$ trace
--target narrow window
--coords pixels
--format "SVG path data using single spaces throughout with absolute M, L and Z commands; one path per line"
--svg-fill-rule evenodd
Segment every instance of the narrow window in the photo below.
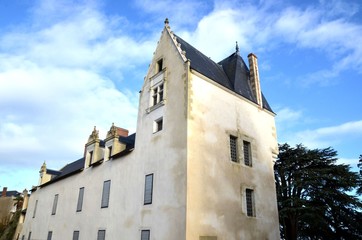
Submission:
M 247 216 L 253 217 L 254 215 L 255 217 L 254 208 L 254 191 L 251 189 L 246 189 L 245 192 L 246 200 L 246 204 Z
M 158 72 L 162 71 L 163 67 L 163 59 L 160 59 L 157 63 L 157 72 Z
M 236 162 L 238 162 L 238 158 L 237 143 L 237 137 L 230 135 L 230 151 L 231 161 Z
M 25 235 L 22 235 L 22 238 L 20 239 L 25 240 Z
M 163 100 L 163 91 L 164 87 L 163 83 L 159 85 L 158 90 L 159 88 L 158 95 L 159 95 L 158 98 L 159 98 L 158 102 L 164 101 Z
M 33 218 L 35 218 L 37 208 L 38 202 L 38 200 L 36 200 L 34 209 L 33 214 Z
M 30 231 L 28 236 L 28 240 L 31 240 L 31 233 L 33 232 Z
M 142 230 L 141 233 L 141 240 L 149 240 L 150 238 L 150 230 Z
M 75 231 L 73 232 L 73 236 L 72 240 L 79 240 L 79 231 Z
M 109 204 L 109 200 L 110 190 L 111 181 L 109 179 L 108 181 L 104 181 L 103 187 L 102 198 L 101 204 L 101 208 L 107 208 Z
M 148 174 L 150 175 L 146 175 L 145 180 L 144 198 L 144 203 L 145 205 L 150 204 L 152 204 L 153 190 L 153 174 Z
M 243 145 L 244 157 L 244 164 L 248 166 L 252 166 L 251 150 L 251 146 L 250 142 L 246 141 L 243 141 Z
M 93 151 L 90 151 L 89 154 L 89 165 L 91 165 L 93 160 Z
M 105 240 L 105 236 L 106 232 L 105 230 L 98 230 L 97 240 Z
M 153 96 L 152 94 L 153 101 L 153 105 L 156 105 L 158 102 L 158 87 L 155 87 L 153 90 Z
M 47 236 L 47 240 L 51 240 L 52 238 L 52 231 L 49 231 Z
M 112 146 L 109 146 L 108 149 L 108 158 L 110 161 L 112 154 Z
M 84 194 L 84 187 L 83 187 L 79 189 L 79 193 L 78 198 L 77 207 L 76 211 L 78 212 L 82 211 L 83 198 Z
M 154 133 L 161 131 L 163 128 L 163 118 L 161 118 L 157 120 L 154 122 Z
M 52 215 L 55 215 L 56 213 L 58 199 L 58 195 L 57 193 L 54 197 L 53 205 L 52 210 Z

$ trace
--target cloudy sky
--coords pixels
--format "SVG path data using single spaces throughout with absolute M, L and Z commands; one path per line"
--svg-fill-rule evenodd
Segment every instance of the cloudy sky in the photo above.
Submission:
M 356 165 L 362 149 L 362 3 L 358 0 L 322 0 L 318 1 L 276 0 L 173 0 L 156 1 L 146 0 L 124 1 L 108 0 L 104 1 L 40 0 L 29 1 L 15 0 L 3 0 L 0 5 L 0 186 L 19 191 L 38 184 L 40 166 L 45 161 L 49 168 L 57 169 L 82 157 L 85 143 L 94 126 L 99 129 L 101 138 L 105 137 L 107 131 L 112 124 L 135 131 L 138 105 L 138 94 L 164 24 L 164 18 L 169 17 L 171 29 L 205 54 L 217 62 L 235 52 L 235 41 L 239 42 L 241 56 L 246 60 L 248 53 L 253 52 L 258 56 L 262 89 L 277 116 L 278 142 L 292 145 L 302 143 L 310 148 L 322 148 L 331 146 L 338 151 L 340 162 L 348 163 L 357 171 Z

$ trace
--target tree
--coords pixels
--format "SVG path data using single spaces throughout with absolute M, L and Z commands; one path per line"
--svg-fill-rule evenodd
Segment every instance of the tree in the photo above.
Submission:
M 361 178 L 359 174 L 351 171 L 349 165 L 341 164 L 336 164 L 337 158 L 337 152 L 331 148 L 309 150 L 301 144 L 291 147 L 287 144 L 279 145 L 279 155 L 274 167 L 280 223 L 281 237 L 288 240 L 303 239 L 362 239 L 362 230 L 359 223 L 362 222 L 362 214 L 360 211 L 362 207 L 362 203 L 358 196 L 352 193 L 359 185 Z
M 361 179 L 357 192 L 357 193 L 361 195 L 362 193 L 362 155 L 360 155 L 359 158 L 359 163 L 357 165 L 359 168 L 360 175 Z

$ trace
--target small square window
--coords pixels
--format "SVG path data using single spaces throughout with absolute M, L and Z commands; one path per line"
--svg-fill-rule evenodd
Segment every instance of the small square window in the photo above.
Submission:
M 161 118 L 157 120 L 154 122 L 154 133 L 157 132 L 161 131 L 163 128 L 163 118 Z

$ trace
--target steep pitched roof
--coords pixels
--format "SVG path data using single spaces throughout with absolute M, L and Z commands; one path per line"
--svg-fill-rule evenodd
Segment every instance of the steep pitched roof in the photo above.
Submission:
M 175 34 L 176 40 L 180 45 L 181 49 L 185 52 L 186 58 L 190 60 L 190 67 L 194 70 L 211 79 L 221 85 L 229 89 L 255 103 L 257 102 L 250 85 L 250 72 L 247 66 L 241 56 L 236 52 L 231 55 L 220 62 L 216 63 L 184 40 Z M 273 112 L 270 106 L 262 93 L 263 103 L 263 108 L 271 112 Z

